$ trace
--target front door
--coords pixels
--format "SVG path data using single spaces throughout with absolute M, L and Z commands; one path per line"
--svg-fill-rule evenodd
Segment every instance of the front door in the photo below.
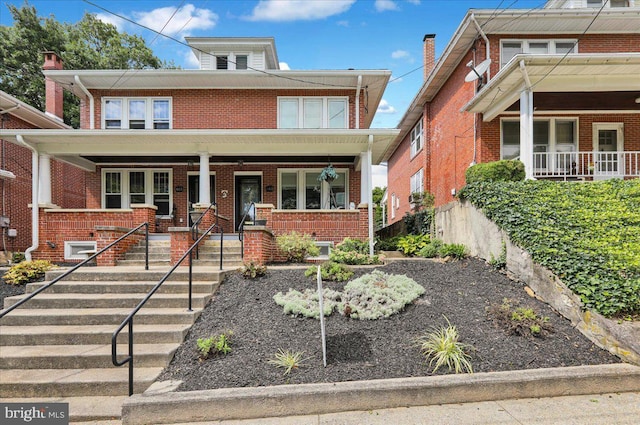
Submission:
M 235 175 L 235 216 L 236 230 L 247 212 L 248 215 L 245 221 L 253 221 L 255 218 L 255 209 L 250 207 L 252 202 L 256 203 L 260 203 L 262 198 L 262 179 L 261 175 Z
M 622 124 L 616 123 L 609 124 L 599 123 L 594 125 L 594 179 L 603 179 L 619 177 L 623 177 L 624 173 L 623 152 L 623 131 Z
M 193 210 L 193 204 L 199 203 L 199 178 L 200 178 L 199 174 L 189 175 L 188 176 L 188 208 L 189 226 L 193 226 L 193 222 L 191 219 L 191 214 L 190 214 Z M 215 175 L 210 175 L 210 198 L 212 203 L 215 203 Z

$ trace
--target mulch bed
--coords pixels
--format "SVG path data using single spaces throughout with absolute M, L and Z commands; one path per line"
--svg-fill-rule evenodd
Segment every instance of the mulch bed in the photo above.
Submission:
M 386 319 L 360 321 L 334 313 L 326 319 L 328 366 L 323 368 L 319 320 L 287 315 L 273 300 L 273 294 L 294 289 L 316 288 L 316 280 L 304 276 L 304 269 L 270 268 L 265 277 L 247 281 L 238 273 L 228 273 L 219 290 L 193 327 L 171 363 L 161 375 L 160 380 L 182 380 L 179 391 L 221 388 L 363 380 L 433 375 L 431 369 L 414 343 L 415 338 L 430 331 L 447 325 L 447 320 L 458 328 L 462 342 L 474 346 L 470 354 L 474 372 L 483 372 L 618 363 L 619 359 L 591 343 L 565 319 L 547 305 L 527 295 L 522 284 L 511 280 L 480 260 L 471 258 L 456 262 L 444 263 L 427 260 L 393 262 L 379 268 L 388 273 L 405 274 L 424 286 L 426 292 L 401 312 Z M 538 315 L 549 317 L 550 332 L 541 337 L 520 336 L 506 330 L 487 311 L 501 304 L 506 297 L 524 307 L 532 307 Z M 201 362 L 196 347 L 197 339 L 218 335 L 229 330 L 233 331 L 232 352 L 225 356 L 219 355 Z M 287 375 L 268 362 L 279 349 L 304 352 L 304 364 Z M 325 287 L 340 289 L 344 284 L 325 282 Z M 366 273 L 372 269 L 358 268 L 354 277 Z M 445 368 L 437 370 L 437 374 L 450 372 Z

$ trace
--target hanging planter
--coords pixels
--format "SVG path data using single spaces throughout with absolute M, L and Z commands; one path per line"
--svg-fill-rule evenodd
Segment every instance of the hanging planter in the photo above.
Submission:
M 331 164 L 330 164 L 324 168 L 318 177 L 318 181 L 325 181 L 329 183 L 330 183 L 335 180 L 338 176 L 337 172 L 335 170 Z

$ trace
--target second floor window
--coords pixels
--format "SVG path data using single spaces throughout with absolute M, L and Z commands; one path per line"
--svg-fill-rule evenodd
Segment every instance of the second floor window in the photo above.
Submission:
M 348 128 L 348 115 L 347 111 L 348 99 L 345 97 L 280 97 L 278 105 L 278 128 Z
M 416 126 L 415 126 L 411 132 L 411 155 L 412 159 L 422 148 L 423 144 L 423 137 L 422 120 L 420 120 Z
M 169 98 L 105 98 L 103 102 L 103 129 L 169 129 L 171 126 L 171 103 Z
M 565 40 L 501 40 L 501 67 L 505 65 L 516 55 L 521 53 L 538 54 L 556 54 L 577 53 L 577 40 L 569 39 Z

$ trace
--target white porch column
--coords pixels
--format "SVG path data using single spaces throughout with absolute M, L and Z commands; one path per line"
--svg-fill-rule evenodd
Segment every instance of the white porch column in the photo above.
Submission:
M 361 188 L 360 203 L 365 204 L 368 202 L 370 190 L 368 186 L 369 180 L 368 174 L 370 173 L 371 165 L 368 161 L 368 156 L 367 152 L 360 153 Z
M 51 182 L 51 160 L 49 155 L 45 154 L 39 154 L 39 182 L 38 205 L 52 205 Z
M 208 205 L 211 203 L 210 192 L 209 165 L 209 153 L 200 153 L 199 184 L 199 204 L 204 204 Z
M 520 99 L 520 160 L 524 163 L 526 179 L 533 179 L 534 166 L 533 155 L 533 92 L 529 89 L 525 89 L 521 92 Z

